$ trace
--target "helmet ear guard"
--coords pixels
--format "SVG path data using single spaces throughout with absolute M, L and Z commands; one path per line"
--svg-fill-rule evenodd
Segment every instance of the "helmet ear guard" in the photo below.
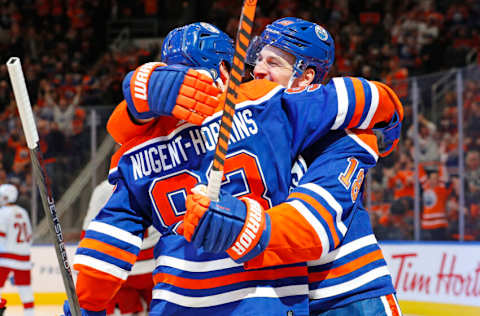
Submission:
M 223 60 L 229 67 L 232 64 L 234 51 L 233 41 L 228 35 L 209 23 L 202 22 L 198 22 L 174 29 L 168 34 L 163 43 L 162 50 L 162 61 L 168 64 L 179 64 L 206 69 L 212 76 L 216 80 L 220 75 L 220 66 Z

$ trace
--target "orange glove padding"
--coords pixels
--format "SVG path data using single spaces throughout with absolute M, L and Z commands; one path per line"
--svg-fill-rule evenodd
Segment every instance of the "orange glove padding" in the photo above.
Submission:
M 136 120 L 145 120 L 161 116 L 173 116 L 181 120 L 187 121 L 197 125 L 200 125 L 206 117 L 212 115 L 217 107 L 219 102 L 217 98 L 220 92 L 209 75 L 202 74 L 198 71 L 183 65 L 176 65 L 170 66 L 160 63 L 147 63 L 137 68 L 134 72 L 130 72 L 123 80 L 122 88 L 129 112 Z
M 190 211 L 186 213 L 183 224 L 179 228 L 178 233 L 183 234 L 186 239 L 190 242 L 197 226 L 204 213 L 208 210 L 210 203 L 210 199 L 206 196 L 199 194 L 188 194 L 186 201 L 186 209 Z
M 213 114 L 219 103 L 218 96 L 220 94 L 220 90 L 215 86 L 211 77 L 201 73 L 191 68 L 186 75 L 183 84 L 180 89 L 175 105 L 172 111 L 173 116 L 179 119 L 184 120 L 196 125 L 200 125 L 205 118 Z

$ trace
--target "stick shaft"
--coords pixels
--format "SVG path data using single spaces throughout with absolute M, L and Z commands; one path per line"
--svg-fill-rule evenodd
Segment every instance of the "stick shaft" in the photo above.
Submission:
M 13 57 L 7 61 L 7 67 L 11 81 L 24 132 L 30 152 L 30 156 L 36 181 L 40 194 L 44 210 L 49 220 L 49 224 L 51 232 L 54 238 L 55 249 L 70 307 L 71 312 L 73 316 L 81 316 L 78 298 L 76 294 L 70 266 L 68 260 L 60 223 L 56 213 L 55 204 L 50 186 L 50 181 L 43 167 L 43 157 L 38 145 L 39 138 L 29 98 L 21 65 L 19 58 Z
M 237 33 L 235 45 L 235 51 L 232 68 L 230 72 L 230 76 L 228 81 L 227 90 L 220 127 L 218 139 L 214 156 L 213 164 L 209 179 L 207 190 L 207 194 L 210 199 L 216 201 L 218 199 L 223 173 L 226 155 L 228 148 L 228 142 L 230 138 L 235 110 L 235 101 L 237 97 L 237 89 L 241 82 L 244 73 L 245 67 L 246 52 L 250 42 L 257 2 L 257 0 L 244 0 Z

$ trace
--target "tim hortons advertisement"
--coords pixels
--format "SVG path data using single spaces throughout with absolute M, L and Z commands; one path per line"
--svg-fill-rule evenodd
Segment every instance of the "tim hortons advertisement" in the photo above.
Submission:
M 397 292 L 399 300 L 463 305 L 480 307 L 480 243 L 431 243 L 403 242 L 381 242 L 381 248 L 389 266 Z M 63 283 L 53 245 L 41 245 L 32 247 L 31 259 L 33 264 L 32 273 L 32 284 L 35 293 L 56 293 L 64 291 Z M 71 263 L 75 252 L 76 245 L 66 245 L 68 259 Z M 16 293 L 16 289 L 8 281 L 2 294 L 11 293 Z
M 388 263 L 389 269 L 392 274 L 399 300 L 431 302 L 475 306 L 480 306 L 480 243 L 418 243 L 413 242 L 391 243 L 385 242 L 381 244 L 381 248 Z

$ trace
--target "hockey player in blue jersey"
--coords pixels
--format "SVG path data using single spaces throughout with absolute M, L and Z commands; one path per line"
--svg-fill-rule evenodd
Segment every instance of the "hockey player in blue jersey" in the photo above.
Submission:
M 270 226 L 263 230 L 257 229 L 262 236 L 253 235 L 252 230 L 260 225 L 254 218 L 263 218 L 258 210 L 249 218 L 248 205 L 226 195 L 218 202 L 211 202 L 202 195 L 190 195 L 187 200 L 187 212 L 185 220 L 188 226 L 186 237 L 197 246 L 213 252 L 228 251 L 237 262 L 246 262 L 247 266 L 258 268 L 271 265 L 293 263 L 309 260 L 310 306 L 312 315 L 343 315 L 349 313 L 357 315 L 393 315 L 400 313 L 395 297 L 391 279 L 380 251 L 371 230 L 369 219 L 361 203 L 362 183 L 368 169 L 376 164 L 377 157 L 375 137 L 362 132 L 346 130 L 330 133 L 304 152 L 309 166 L 307 173 L 300 181 L 300 186 L 292 192 L 286 202 L 266 211 L 264 216 L 270 218 Z M 269 79 L 287 86 L 302 87 L 321 82 L 333 60 L 333 50 L 324 49 L 325 57 L 318 62 L 312 61 L 309 56 L 318 55 L 318 49 L 313 53 L 308 49 L 314 49 L 308 43 L 318 39 L 308 35 L 309 26 L 296 19 L 286 18 L 269 25 L 251 49 L 256 57 L 254 72 L 255 78 Z M 392 150 L 397 140 L 400 126 L 394 123 L 399 117 L 393 117 L 392 128 L 382 130 L 390 141 L 385 150 L 385 154 Z M 328 39 L 330 35 L 320 27 L 315 26 L 315 35 Z M 345 84 L 358 85 L 357 79 L 352 78 Z M 297 236 L 292 237 L 293 230 Z
M 141 168 L 144 168 L 144 164 L 150 163 L 150 167 L 147 168 L 153 168 L 154 162 L 155 162 L 154 160 L 152 161 L 147 162 L 146 158 L 144 157 L 148 157 L 149 153 L 145 152 L 144 153 L 137 156 L 140 160 L 137 161 L 140 167 L 140 169 L 137 169 L 136 174 L 137 177 L 142 177 L 146 175 L 142 175 L 143 172 L 148 170 L 144 170 Z M 248 162 L 248 158 L 245 157 L 247 156 L 243 156 L 242 154 L 235 155 L 236 160 L 242 162 Z M 154 152 L 158 153 L 161 147 L 158 147 L 158 149 L 149 151 L 150 153 L 150 155 L 159 155 Z M 165 170 L 165 167 L 169 166 L 168 164 L 166 165 L 162 165 L 159 161 L 159 163 L 156 167 L 157 170 L 161 165 Z M 266 202 L 270 201 L 268 200 L 268 196 L 266 196 L 266 199 L 259 204 L 270 204 Z M 236 141 L 239 141 L 239 139 L 238 139 L 240 128 L 236 133 L 237 136 L 235 136 Z M 258 182 L 256 186 L 252 186 L 252 188 L 257 189 L 262 189 L 262 188 L 258 186 Z M 300 97 L 303 95 L 301 94 L 307 92 L 308 91 L 304 91 L 299 93 Z M 163 294 L 162 290 L 157 293 Z M 188 180 L 189 177 L 187 176 L 184 178 Z M 314 94 L 315 91 L 309 91 Z M 364 123 L 363 119 L 360 123 Z M 207 145 L 208 142 L 207 142 L 203 144 L 206 145 Z M 260 196 L 264 196 L 264 194 L 260 194 Z M 200 146 L 199 149 L 200 150 L 201 145 L 197 145 Z M 251 169 L 247 169 L 251 171 L 253 170 Z M 152 170 L 148 171 L 151 172 L 152 172 Z M 248 114 L 247 117 L 248 118 L 249 118 Z M 167 148 L 169 148 L 168 146 L 167 144 Z M 96 256 L 91 255 L 94 257 Z M 116 172 L 115 169 L 114 172 Z M 255 196 L 255 194 L 252 195 Z M 245 117 L 244 118 L 246 121 Z M 213 131 L 216 129 L 212 130 Z M 137 158 L 132 158 L 135 159 Z M 336 119 L 335 121 L 337 121 Z M 250 127 L 252 127 L 251 125 Z M 206 133 L 208 133 L 207 131 Z M 191 146 L 193 146 L 192 144 Z M 173 146 L 172 148 L 174 148 Z M 135 164 L 134 162 L 133 164 Z M 203 178 L 202 180 L 204 180 Z M 248 131 L 248 128 L 247 129 Z M 208 148 L 207 149 L 208 151 Z M 171 166 L 170 167 L 171 169 Z M 134 176 L 135 178 L 135 175 Z M 92 234 L 93 236 L 93 233 Z

